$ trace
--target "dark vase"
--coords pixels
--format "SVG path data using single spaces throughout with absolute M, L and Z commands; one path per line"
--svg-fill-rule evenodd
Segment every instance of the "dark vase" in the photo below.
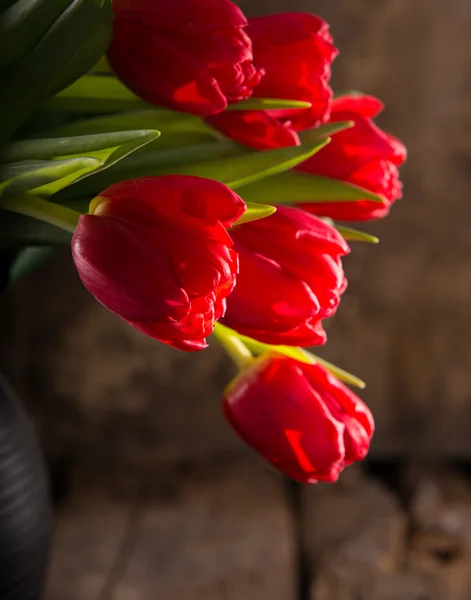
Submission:
M 18 397 L 0 373 L 0 600 L 40 600 L 43 594 L 49 556 L 51 535 L 51 507 L 47 473 L 39 445 L 32 427 Z M 3 283 L 0 279 L 0 290 Z
M 0 376 L 0 600 L 39 600 L 42 596 L 49 555 L 51 523 L 51 512 L 46 471 L 38 444 L 32 427 L 17 397 L 2 376 Z

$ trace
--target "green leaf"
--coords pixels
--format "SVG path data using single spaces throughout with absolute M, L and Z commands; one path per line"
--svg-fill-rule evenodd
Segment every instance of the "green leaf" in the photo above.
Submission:
M 245 186 L 253 182 L 259 181 L 290 169 L 309 158 L 327 144 L 330 139 L 318 141 L 314 144 L 305 144 L 298 146 L 266 151 L 250 152 L 241 156 L 219 159 L 186 165 L 178 171 L 210 178 L 216 179 L 235 189 Z
M 60 158 L 80 155 L 98 158 L 103 158 L 103 154 L 96 151 L 114 149 L 130 142 L 144 139 L 150 141 L 149 137 L 155 139 L 159 137 L 160 133 L 156 131 L 143 130 L 145 131 L 117 131 L 109 133 L 103 133 L 96 135 L 88 135 L 26 140 L 21 140 L 4 144 L 0 151 L 0 163 L 11 163 L 17 161 L 32 160 L 52 158 Z
M 385 203 L 381 197 L 369 191 L 354 185 L 333 179 L 299 172 L 288 172 L 279 174 L 262 182 L 257 181 L 245 187 L 243 194 L 246 201 L 274 204 L 288 205 L 300 203 L 333 202 L 345 202 L 365 199 L 381 203 Z
M 20 59 L 37 44 L 69 4 L 71 0 L 15 0 L 9 7 L 4 7 L 5 1 L 1 0 L 3 12 L 0 13 L 0 37 L 2 44 L 0 54 L 0 73 Z
M 38 196 L 49 196 L 95 172 L 108 168 L 137 149 L 157 138 L 160 132 L 150 130 L 118 132 L 112 134 L 102 134 L 95 136 L 85 136 L 80 138 L 35 140 L 13 142 L 7 145 L 3 156 L 9 157 L 32 156 L 36 153 L 42 156 L 52 155 L 69 151 L 78 151 L 69 158 L 54 160 L 25 160 L 2 165 L 0 169 L 0 194 L 9 195 L 33 191 Z M 82 152 L 85 148 L 89 148 L 86 152 Z
M 1 5 L 1 11 L 5 11 L 13 5 L 17 0 L 2 0 Z
M 16 258 L 10 268 L 10 282 L 16 281 L 33 271 L 56 254 L 56 248 L 49 246 L 31 246 L 23 249 Z
M 308 354 L 314 359 L 314 361 L 322 366 L 332 373 L 338 379 L 349 385 L 362 389 L 366 389 L 366 384 L 363 380 L 343 369 L 325 360 L 318 356 L 308 352 L 304 349 L 300 349 L 303 353 Z
M 136 150 L 158 138 L 159 132 L 150 130 L 135 131 L 123 132 L 121 140 L 128 139 L 119 145 L 85 153 L 99 160 L 100 164 L 90 169 L 85 170 L 80 173 L 72 175 L 59 181 L 59 180 L 50 183 L 45 186 L 39 187 L 34 190 L 34 193 L 39 196 L 49 196 L 54 194 L 73 183 L 78 182 L 91 175 L 109 168 Z
M 329 142 L 329 137 L 310 143 L 306 143 L 302 145 L 266 151 L 251 151 L 228 140 L 223 141 L 228 147 L 230 156 L 208 160 L 197 160 L 186 163 L 158 164 L 158 153 L 140 153 L 125 160 L 115 167 L 64 190 L 56 199 L 57 201 L 95 195 L 115 182 L 127 179 L 168 174 L 175 174 L 194 175 L 218 180 L 235 189 L 290 169 L 311 156 Z M 200 159 L 204 157 L 203 151 L 200 147 L 195 153 Z M 204 145 L 204 152 L 209 151 L 209 145 Z M 190 152 L 190 148 L 186 148 L 184 152 Z
M 149 109 L 150 105 L 135 95 L 115 77 L 111 75 L 103 75 L 93 74 L 84 76 L 77 80 L 54 96 L 48 103 L 48 108 L 71 111 L 104 113 L 144 109 Z
M 330 136 L 341 131 L 348 129 L 354 126 L 354 121 L 344 121 L 342 122 L 334 122 L 325 124 L 318 127 L 303 131 L 297 133 L 302 143 L 307 139 L 311 139 L 313 135 L 319 138 L 324 137 Z
M 363 389 L 366 387 L 366 383 L 354 375 L 319 357 L 302 348 L 291 346 L 266 344 L 247 336 L 241 335 L 235 332 L 237 336 L 249 349 L 256 354 L 262 354 L 266 352 L 274 352 L 298 360 L 307 364 L 314 364 L 318 363 L 324 367 L 340 380 L 350 385 Z
M 92 67 L 106 50 L 110 40 L 112 21 L 111 0 L 71 0 L 68 6 L 36 45 L 0 76 L 0 141 L 6 141 L 39 105 L 63 88 L 70 84 Z
M 126 170 L 129 171 L 136 169 L 164 170 L 168 164 L 172 169 L 177 165 L 183 165 L 190 163 L 213 160 L 225 157 L 233 157 L 243 155 L 247 153 L 246 148 L 228 138 L 210 143 L 191 145 L 185 145 L 182 147 L 161 149 L 161 144 L 153 145 L 152 149 L 146 153 L 140 152 L 135 154 L 127 159 L 125 165 Z
M 0 210 L 0 247 L 7 248 L 14 248 L 37 245 L 42 246 L 65 246 L 70 245 L 72 235 L 68 232 L 64 230 L 36 219 L 5 211 Z
M 286 109 L 302 109 L 309 108 L 313 105 L 309 102 L 301 101 L 297 100 L 283 99 L 255 98 L 250 98 L 237 103 L 228 105 L 227 110 L 235 111 L 246 110 L 263 110 Z
M 234 226 L 242 225 L 242 224 L 262 219 L 271 215 L 276 212 L 276 207 L 268 205 L 254 203 L 246 203 L 247 208 L 243 215 L 234 223 Z
M 211 127 L 202 119 L 196 116 L 166 109 L 152 109 L 148 110 L 121 113 L 78 120 L 43 133 L 44 137 L 50 137 L 84 135 L 143 129 L 152 129 L 159 130 L 162 135 L 159 139 L 158 144 L 159 149 L 192 145 L 224 139 L 224 137 Z M 147 146 L 148 150 L 154 146 Z
M 86 156 L 75 155 L 73 158 L 62 161 L 53 160 L 45 161 L 49 166 L 45 171 L 48 175 L 53 174 L 48 179 L 31 188 L 29 181 L 22 180 L 20 190 L 14 185 L 8 188 L 8 193 L 17 193 L 18 191 L 33 190 L 35 195 L 44 197 L 52 195 L 74 183 L 80 181 L 92 174 L 105 170 L 144 145 L 158 138 L 158 132 L 142 130 L 126 132 L 122 135 L 116 135 L 114 142 L 109 139 L 107 143 L 117 143 L 118 139 L 123 143 L 116 146 L 89 151 Z M 69 173 L 55 175 L 56 166 L 58 163 L 67 165 L 71 160 L 84 161 L 83 168 L 71 169 Z M 97 142 L 94 146 L 106 145 Z
M 379 238 L 365 232 L 351 228 L 334 224 L 335 227 L 347 241 L 354 241 L 365 242 L 375 244 L 379 244 Z
M 16 162 L 12 164 L 2 165 L 0 172 L 0 195 L 7 195 L 20 194 L 38 188 L 49 185 L 57 181 L 72 180 L 78 177 L 83 173 L 88 172 L 99 167 L 102 163 L 99 159 L 88 157 L 79 157 L 60 161 L 44 160 Z

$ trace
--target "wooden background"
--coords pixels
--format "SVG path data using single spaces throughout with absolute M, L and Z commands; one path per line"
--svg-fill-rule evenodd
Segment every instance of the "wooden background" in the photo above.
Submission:
M 368 380 L 364 396 L 375 414 L 377 426 L 370 462 L 361 469 L 349 469 L 336 485 L 298 488 L 268 470 L 243 446 L 222 420 L 219 405 L 220 391 L 235 371 L 216 346 L 194 356 L 180 353 L 146 339 L 99 306 L 83 290 L 66 253 L 18 285 L 2 299 L 0 355 L 2 367 L 18 387 L 38 428 L 51 468 L 58 509 L 57 532 L 47 600 L 468 600 L 471 596 L 471 491 L 468 462 L 471 454 L 471 211 L 471 3 L 467 0 L 316 0 L 239 0 L 247 14 L 293 10 L 311 10 L 328 20 L 342 54 L 335 60 L 333 82 L 337 90 L 357 89 L 380 96 L 388 105 L 379 122 L 407 143 L 410 158 L 403 171 L 405 194 L 388 219 L 367 226 L 382 239 L 378 247 L 357 245 L 345 265 L 350 284 L 339 312 L 329 328 L 329 342 L 322 355 Z

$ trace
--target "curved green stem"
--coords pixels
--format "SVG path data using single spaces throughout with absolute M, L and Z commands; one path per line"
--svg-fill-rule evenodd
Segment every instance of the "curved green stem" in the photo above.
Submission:
M 336 377 L 340 380 L 344 382 L 360 389 L 365 389 L 366 385 L 364 381 L 352 374 L 323 359 L 318 356 L 311 353 L 307 353 L 311 355 L 315 362 L 322 366 L 329 371 Z
M 219 323 L 216 323 L 213 332 L 215 338 L 225 350 L 237 366 L 241 369 L 245 368 L 253 359 L 253 355 L 243 342 L 242 342 L 237 333 L 230 329 Z
M 81 214 L 75 211 L 60 205 L 52 203 L 37 197 L 25 194 L 16 196 L 6 196 L 0 197 L 0 209 L 24 215 L 50 224 L 72 233 L 74 232 Z
M 367 386 L 361 379 L 350 373 L 300 347 L 281 345 L 272 345 L 264 343 L 244 335 L 239 334 L 235 331 L 225 327 L 227 334 L 237 338 L 247 348 L 256 355 L 259 355 L 268 352 L 274 352 L 308 364 L 314 364 L 318 363 L 329 371 L 340 380 L 359 389 L 363 389 Z

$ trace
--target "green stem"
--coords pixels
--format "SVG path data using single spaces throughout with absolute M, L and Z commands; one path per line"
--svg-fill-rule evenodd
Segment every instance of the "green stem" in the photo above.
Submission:
M 362 380 L 354 375 L 321 358 L 318 356 L 311 353 L 308 353 L 315 361 L 329 371 L 336 377 L 340 380 L 344 382 L 360 389 L 364 389 L 366 387 L 366 383 Z
M 311 353 L 303 348 L 292 346 L 266 344 L 250 337 L 238 334 L 234 330 L 229 330 L 231 334 L 239 338 L 247 348 L 257 355 L 268 352 L 272 352 L 284 355 L 307 364 L 314 364 L 318 363 L 329 371 L 340 380 L 359 389 L 363 389 L 367 386 L 364 381 L 354 375 Z
M 0 197 L 0 209 L 24 215 L 50 224 L 72 233 L 74 232 L 81 214 L 75 211 L 60 205 L 52 203 L 34 196 L 25 194 L 20 196 Z
M 241 369 L 245 368 L 253 359 L 253 355 L 234 331 L 219 323 L 216 323 L 213 334 L 220 344 L 238 367 Z

